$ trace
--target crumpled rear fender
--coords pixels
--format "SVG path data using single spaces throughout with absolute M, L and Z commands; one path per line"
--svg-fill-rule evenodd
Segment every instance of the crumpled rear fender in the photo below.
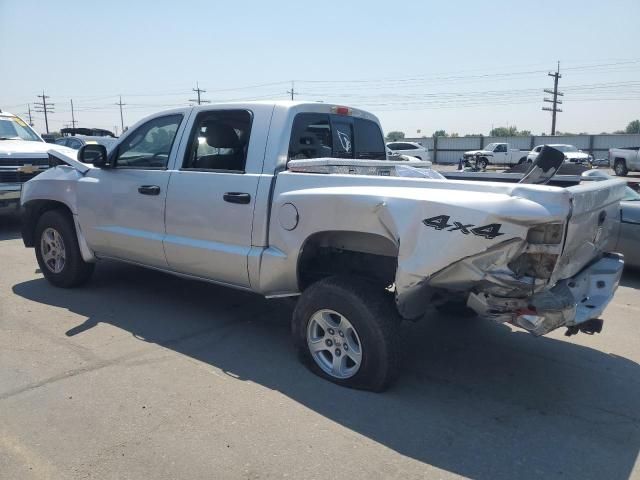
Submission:
M 419 316 L 425 311 L 430 291 L 440 289 L 464 292 L 483 282 L 493 285 L 498 292 L 522 288 L 522 282 L 515 279 L 506 264 L 527 248 L 526 240 L 528 229 L 541 223 L 566 221 L 570 206 L 569 197 L 559 188 L 532 186 L 488 186 L 473 182 L 455 182 L 439 180 L 392 180 L 370 177 L 294 174 L 288 173 L 279 177 L 271 214 L 269 246 L 260 257 L 258 290 L 268 295 L 294 293 L 298 288 L 297 278 L 291 277 L 306 239 L 321 231 L 355 231 L 383 236 L 397 246 L 396 300 L 399 313 L 408 318 Z M 291 210 L 286 204 L 295 205 L 296 227 L 290 230 L 283 228 L 280 214 Z M 321 182 L 335 183 L 331 186 L 317 187 Z M 314 187 L 301 189 L 306 181 Z

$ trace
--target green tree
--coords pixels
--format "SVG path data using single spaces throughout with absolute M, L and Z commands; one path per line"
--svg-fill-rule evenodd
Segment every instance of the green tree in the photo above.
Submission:
M 490 136 L 503 137 L 517 136 L 518 132 L 518 131 L 516 126 L 511 126 L 507 127 L 497 127 L 493 128 L 490 132 Z
M 392 131 L 387 133 L 386 140 L 391 142 L 400 140 L 405 138 L 405 133 L 401 131 Z
M 627 126 L 625 130 L 626 133 L 631 134 L 636 134 L 640 133 L 640 120 L 632 120 Z
M 448 135 L 445 130 L 437 130 L 433 133 L 432 137 L 447 137 Z

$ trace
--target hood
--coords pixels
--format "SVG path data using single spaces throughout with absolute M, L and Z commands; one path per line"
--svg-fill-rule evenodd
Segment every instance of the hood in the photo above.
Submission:
M 48 155 L 52 156 L 61 161 L 69 165 L 81 173 L 84 174 L 92 167 L 75 159 L 77 156 L 77 151 L 69 148 L 63 147 L 65 151 L 58 149 L 50 148 L 47 152 Z M 68 150 L 72 155 L 66 154 Z
M 63 153 L 76 159 L 77 153 L 75 150 L 64 146 L 52 144 L 44 142 L 16 140 L 2 140 L 0 143 L 0 157 L 9 157 L 14 156 L 22 158 L 40 158 L 47 157 L 49 151 L 51 150 Z

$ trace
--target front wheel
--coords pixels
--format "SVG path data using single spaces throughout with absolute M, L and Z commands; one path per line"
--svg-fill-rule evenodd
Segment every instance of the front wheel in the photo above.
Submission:
M 481 158 L 480 160 L 479 158 L 478 165 L 479 167 L 484 170 L 487 168 L 488 164 L 488 160 L 485 158 Z
M 330 381 L 343 386 L 374 391 L 384 391 L 397 376 L 400 361 L 399 332 L 400 319 L 391 298 L 375 284 L 355 277 L 330 277 L 319 281 L 303 292 L 293 314 L 292 332 L 301 360 L 314 373 Z
M 45 212 L 38 220 L 35 232 L 36 243 L 35 247 L 37 261 L 44 276 L 53 285 L 64 288 L 70 288 L 86 282 L 90 277 L 94 268 L 94 264 L 84 262 L 81 255 L 73 222 L 69 215 L 60 210 L 51 210 Z
M 626 164 L 624 160 L 619 159 L 615 161 L 614 166 L 614 171 L 617 176 L 625 176 L 628 174 L 628 170 L 626 166 Z

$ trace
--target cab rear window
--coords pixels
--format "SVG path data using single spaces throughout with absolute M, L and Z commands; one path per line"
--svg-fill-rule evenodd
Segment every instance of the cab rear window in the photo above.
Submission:
M 385 160 L 386 154 L 383 136 L 378 124 L 372 121 L 364 119 L 331 114 L 301 113 L 294 118 L 289 148 L 289 159 L 308 159 L 325 157 Z

